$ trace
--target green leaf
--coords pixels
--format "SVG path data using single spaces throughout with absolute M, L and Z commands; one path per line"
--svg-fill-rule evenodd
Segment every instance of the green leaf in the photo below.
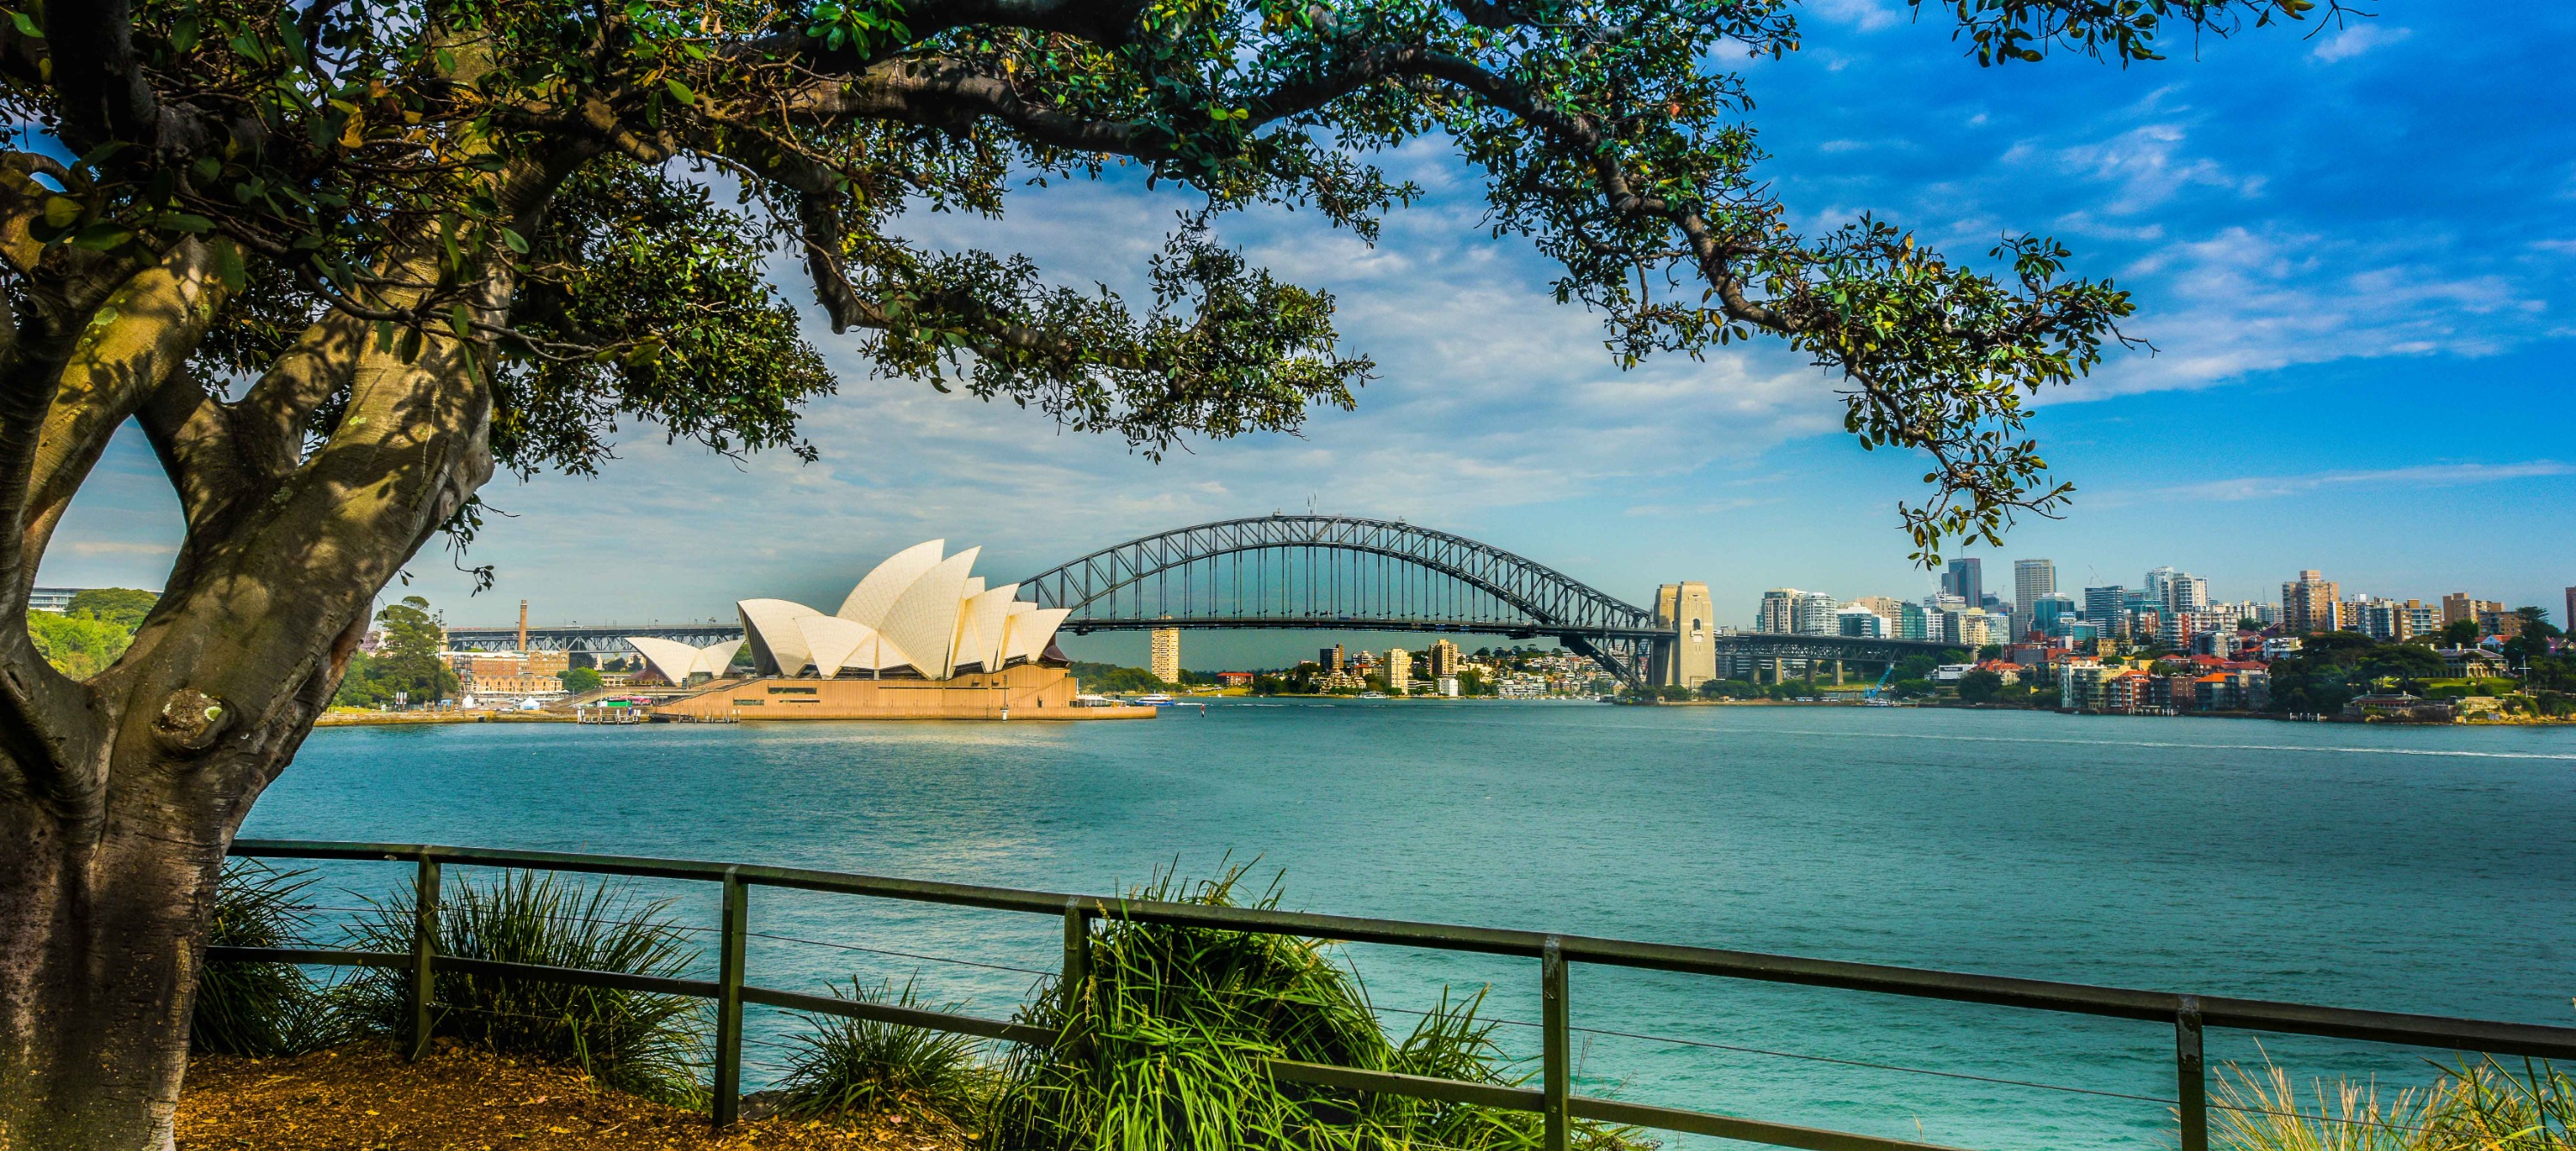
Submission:
M 531 250 L 526 239 L 514 230 L 506 226 L 499 226 L 498 230 L 502 240 L 514 253 L 525 255 Z
M 9 14 L 13 25 L 20 34 L 31 39 L 43 39 L 44 35 L 27 12 L 11 10 Z
M 472 324 L 470 312 L 465 305 L 460 304 L 453 307 L 448 318 L 451 329 L 459 339 L 470 339 L 472 334 Z
M 238 248 L 232 241 L 219 239 L 212 245 L 219 278 L 228 290 L 238 292 L 246 286 L 247 279 L 246 270 Z
M 684 105 L 694 105 L 696 98 L 694 91 L 687 85 L 676 78 L 665 78 L 665 85 L 672 95 Z
M 132 232 L 124 227 L 102 220 L 80 230 L 69 242 L 74 246 L 104 252 L 112 252 L 132 240 Z

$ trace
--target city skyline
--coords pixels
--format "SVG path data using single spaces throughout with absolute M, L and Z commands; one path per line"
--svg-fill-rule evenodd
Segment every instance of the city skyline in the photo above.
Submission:
M 2080 485 L 2065 521 L 2024 520 L 1999 548 L 1976 548 L 1999 595 L 2015 558 L 2057 556 L 2060 590 L 2123 582 L 2167 562 L 2205 576 L 2216 600 L 2259 599 L 2301 567 L 2328 570 L 2348 589 L 2401 598 L 2459 591 L 2553 608 L 2575 576 L 2576 524 L 2504 512 L 2576 501 L 2563 401 L 2576 339 L 2563 316 L 2576 255 L 2563 210 L 2576 182 L 2561 118 L 2473 115 L 2548 77 L 2544 47 L 2576 27 L 2576 14 L 2534 12 L 2544 31 L 2516 39 L 2462 35 L 2462 13 L 2413 10 L 2309 37 L 2268 30 L 2127 70 L 2068 61 L 1981 71 L 1942 32 L 1882 3 L 1854 0 L 1809 11 L 1832 43 L 1750 71 L 1779 173 L 1818 231 L 1867 209 L 1899 220 L 1969 263 L 2007 226 L 2060 234 L 2082 273 L 2117 276 L 2142 307 L 2131 328 L 2159 351 L 2117 354 L 2081 388 L 2045 396 L 2033 429 L 2058 474 Z M 738 587 L 791 599 L 822 597 L 848 566 L 928 535 L 1014 540 L 987 562 L 1013 577 L 1143 532 L 1274 509 L 1408 517 L 1517 551 L 1641 606 L 1674 579 L 1705 581 L 1725 623 L 1769 586 L 1917 596 L 1934 578 L 1909 566 L 1892 504 L 1918 495 L 1919 457 L 1851 446 L 1825 381 L 1770 344 L 1619 373 L 1600 347 L 1596 319 L 1546 300 L 1545 269 L 1519 242 L 1483 239 L 1473 189 L 1437 148 L 1391 154 L 1392 170 L 1425 183 L 1424 206 L 1392 217 L 1373 251 L 1277 212 L 1230 222 L 1225 238 L 1282 272 L 1338 291 L 1351 344 L 1383 365 L 1355 413 L 1318 413 L 1308 435 L 1200 445 L 1160 466 L 1020 413 L 868 376 L 848 343 L 820 340 L 843 385 L 807 422 L 823 460 L 713 458 L 634 428 L 600 478 L 495 484 L 485 534 L 464 565 L 494 564 L 497 586 L 481 599 L 434 542 L 390 594 L 428 594 L 454 622 L 496 622 L 524 597 L 541 619 L 721 617 Z M 180 529 L 149 449 L 125 435 L 73 508 L 40 579 L 48 584 L 158 587 Z M 1179 201 L 1116 178 L 994 222 L 932 221 L 937 242 L 1019 243 L 1069 280 L 1122 280 Z M 721 558 L 689 566 L 635 562 L 672 554 Z M 2343 415 L 2404 410 L 2402 421 Z

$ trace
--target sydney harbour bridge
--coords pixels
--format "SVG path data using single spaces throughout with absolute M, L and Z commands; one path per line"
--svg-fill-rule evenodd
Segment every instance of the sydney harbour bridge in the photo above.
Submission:
M 1020 596 L 1042 606 L 1071 609 L 1063 628 L 1076 633 L 1154 629 L 1293 629 L 1483 635 L 1523 640 L 1545 638 L 1590 658 L 1623 683 L 1650 683 L 1681 634 L 1676 624 L 1520 555 L 1457 535 L 1398 521 L 1323 515 L 1271 515 L 1206 523 L 1148 535 L 1099 550 L 1021 581 Z M 1938 654 L 1950 645 L 1897 639 L 1758 633 L 1713 634 L 1719 675 L 1753 672 L 1776 680 L 1787 666 L 1854 665 L 1872 670 L 1917 654 Z M 738 624 L 704 623 L 529 627 L 528 648 L 608 655 L 626 651 L 625 636 L 642 635 L 705 644 L 741 636 Z M 516 627 L 450 628 L 449 645 L 459 649 L 505 649 L 519 644 Z

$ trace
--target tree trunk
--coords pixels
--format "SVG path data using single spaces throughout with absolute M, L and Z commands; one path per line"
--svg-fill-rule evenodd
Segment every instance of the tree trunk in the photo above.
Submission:
M 0 803 L 0 842 L 24 849 L 0 853 L 0 1086 L 0 1151 L 169 1148 L 187 1052 L 188 1028 L 203 948 L 202 936 L 230 841 L 261 787 L 282 767 L 338 677 L 332 666 L 308 682 L 279 718 L 255 732 L 229 732 L 205 715 L 206 698 L 186 689 L 168 693 L 163 676 L 145 676 L 122 700 L 100 701 L 115 737 L 99 751 L 106 792 L 99 803 Z M 217 779 L 254 781 L 247 789 L 207 785 Z M 161 707 L 141 706 L 150 695 L 161 695 Z

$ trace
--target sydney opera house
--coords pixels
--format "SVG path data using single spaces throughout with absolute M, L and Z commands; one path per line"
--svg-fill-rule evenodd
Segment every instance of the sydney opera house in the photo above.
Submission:
M 655 707 L 656 717 L 683 719 L 1051 718 L 1084 719 L 1152 713 L 1150 708 L 1077 708 L 1067 658 L 1053 646 L 1054 635 L 1068 612 L 1018 600 L 1019 584 L 990 587 L 971 571 L 980 547 L 943 556 L 944 540 L 933 540 L 902 550 L 867 573 L 832 614 L 778 598 L 743 600 L 737 604 L 753 666 L 748 680 L 724 679 L 737 654 L 737 643 L 704 648 L 640 637 L 629 639 L 656 674 L 677 685 L 712 676 L 705 692 Z

